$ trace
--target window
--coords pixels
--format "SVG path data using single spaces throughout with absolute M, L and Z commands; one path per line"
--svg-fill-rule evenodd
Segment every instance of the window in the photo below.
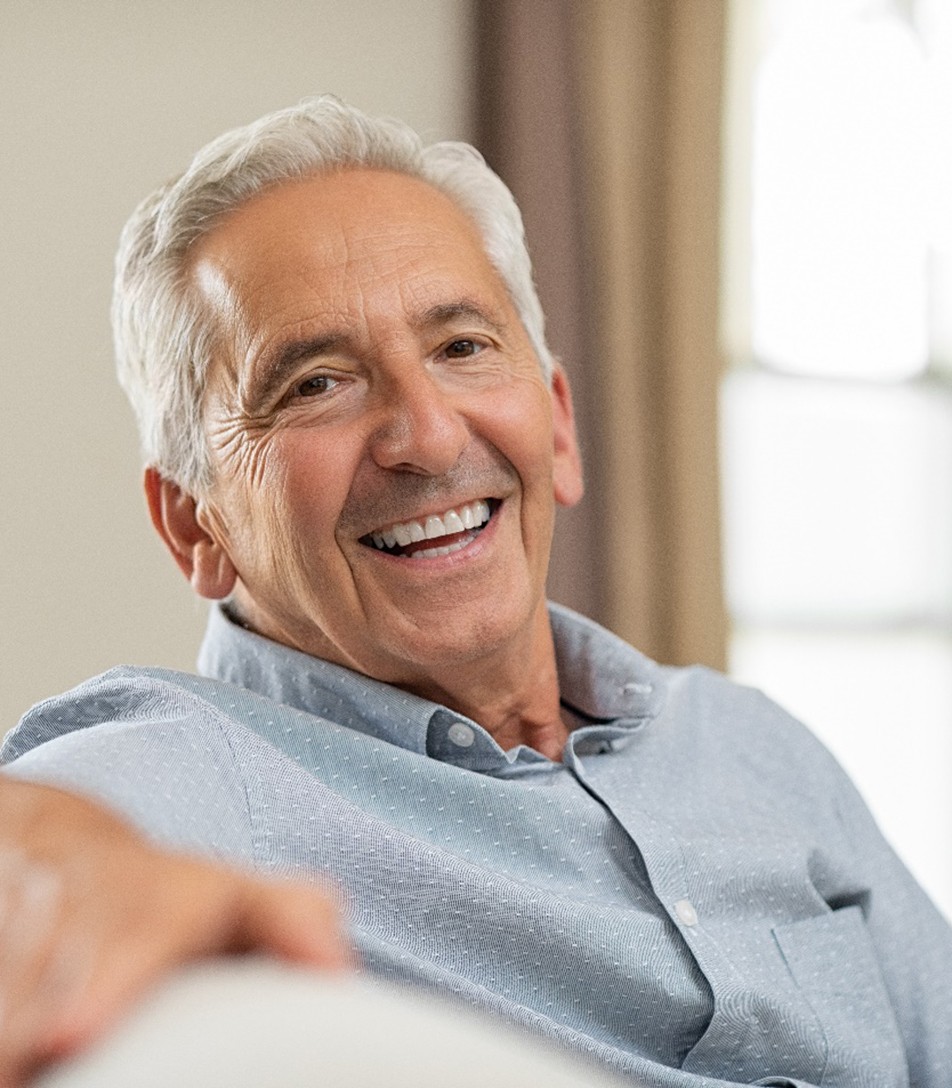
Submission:
M 725 303 L 727 339 L 732 366 L 722 388 L 722 446 L 727 593 L 732 622 L 731 671 L 740 680 L 760 686 L 813 728 L 847 767 L 894 845 L 946 913 L 952 916 L 952 6 L 945 0 L 738 0 L 733 9 Z

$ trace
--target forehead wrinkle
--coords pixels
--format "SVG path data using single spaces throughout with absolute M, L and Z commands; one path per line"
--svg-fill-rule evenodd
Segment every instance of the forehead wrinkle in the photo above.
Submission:
M 280 233 L 254 229 L 259 275 L 245 282 L 242 255 L 233 263 L 230 249 L 213 246 L 200 272 L 207 298 L 213 301 L 219 336 L 231 350 L 223 352 L 225 368 L 239 408 L 249 413 L 260 407 L 303 358 L 335 350 L 372 350 L 399 335 L 391 320 L 397 316 L 415 334 L 469 319 L 487 323 L 492 331 L 503 333 L 511 323 L 509 292 L 485 253 L 483 240 L 473 223 L 453 207 L 457 224 L 501 290 L 472 295 L 468 276 L 432 274 L 430 255 L 437 255 L 436 268 L 443 266 L 438 254 L 460 241 L 437 222 L 402 221 L 400 214 L 377 217 L 358 210 L 356 218 L 321 216 L 320 229 L 309 239 L 306 251 L 284 246 Z M 287 314 L 284 326 L 280 315 L 267 311 L 272 298 L 282 299 L 287 278 L 297 278 L 304 288 L 297 297 L 305 297 L 311 289 L 315 312 Z M 267 328 L 255 328 L 254 314 L 260 311 L 268 314 Z M 312 284 L 312 263 L 318 271 L 318 281 Z M 330 271 L 330 286 L 323 275 Z
M 267 340 L 280 336 L 282 320 L 280 313 L 269 313 L 269 329 L 256 328 L 256 304 L 263 296 L 267 312 L 272 298 L 282 298 L 285 280 L 291 275 L 306 283 L 310 279 L 308 262 L 299 255 L 295 263 L 274 232 L 253 229 L 249 241 L 242 216 L 257 202 L 253 199 L 237 209 L 194 247 L 189 275 L 215 320 L 219 339 L 228 341 L 232 351 L 229 369 L 234 369 L 240 360 L 263 353 Z M 320 239 L 321 249 L 337 252 L 337 261 L 346 262 L 346 240 L 340 231 L 336 236 L 328 230 Z M 249 276 L 244 258 L 249 246 L 261 257 Z M 287 320 L 285 327 L 304 323 L 306 318 L 295 316 Z M 231 236 L 237 228 L 240 243 L 236 246 Z
M 496 333 L 503 333 L 509 325 L 507 311 L 510 301 L 504 286 L 500 281 L 498 294 L 484 290 L 474 292 L 474 277 L 445 271 L 437 263 L 436 270 L 429 261 L 419 262 L 410 254 L 404 261 L 408 274 L 401 276 L 399 267 L 391 269 L 390 276 L 396 287 L 403 317 L 414 332 L 425 332 L 459 321 L 473 320 L 487 325 Z M 434 246 L 423 244 L 414 247 L 424 254 L 432 253 Z

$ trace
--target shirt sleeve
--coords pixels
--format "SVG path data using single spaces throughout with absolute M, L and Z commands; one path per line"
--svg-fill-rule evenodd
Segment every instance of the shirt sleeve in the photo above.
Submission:
M 6 764 L 3 774 L 22 780 L 69 790 L 110 807 L 158 845 L 250 865 L 254 860 L 246 791 L 229 743 L 228 724 L 215 709 L 197 696 L 165 681 L 115 670 L 32 709 L 6 740 L 0 758 Z

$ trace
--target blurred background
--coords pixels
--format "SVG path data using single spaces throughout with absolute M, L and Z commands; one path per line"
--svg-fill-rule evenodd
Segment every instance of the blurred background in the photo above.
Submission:
M 108 313 L 114 242 L 133 205 L 217 133 L 326 89 L 370 111 L 403 117 L 428 137 L 474 140 L 523 205 L 552 344 L 574 379 L 589 491 L 578 510 L 561 514 L 550 591 L 667 663 L 703 662 L 763 688 L 816 730 L 850 770 L 890 838 L 944 910 L 952 917 L 952 6 L 944 0 L 337 0 L 42 0 L 0 0 L 0 136 L 3 158 L 0 233 L 0 403 L 3 407 L 0 729 L 10 728 L 30 704 L 122 661 L 191 669 L 206 616 L 147 525 L 132 418 L 113 379 Z

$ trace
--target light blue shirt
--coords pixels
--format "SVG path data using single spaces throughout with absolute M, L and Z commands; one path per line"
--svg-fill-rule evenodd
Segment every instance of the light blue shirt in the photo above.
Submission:
M 560 764 L 522 746 L 505 753 L 479 725 L 438 705 L 263 639 L 213 611 L 197 677 L 160 669 L 118 668 L 32 710 L 4 744 L 7 773 L 84 792 L 115 806 L 157 841 L 288 875 L 326 874 L 346 895 L 355 943 L 368 970 L 459 996 L 658 1088 L 740 1083 L 947 1088 L 952 1082 L 952 932 L 883 840 L 848 779 L 815 738 L 766 699 L 706 670 L 660 668 L 600 627 L 555 605 L 551 608 L 564 710 L 573 727 Z

